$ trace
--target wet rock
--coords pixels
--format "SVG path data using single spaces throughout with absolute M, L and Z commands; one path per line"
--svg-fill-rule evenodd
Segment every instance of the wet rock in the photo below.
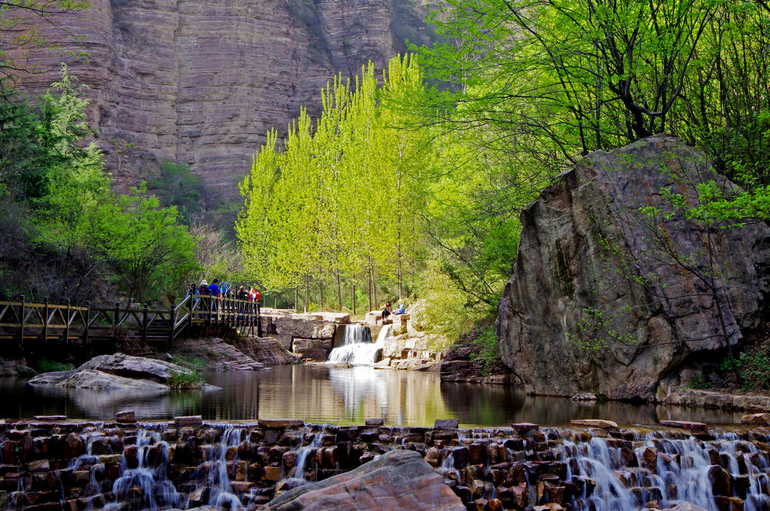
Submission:
M 284 453 L 282 457 L 282 462 L 284 467 L 287 471 L 294 467 L 296 462 L 297 457 L 297 453 L 294 451 L 289 451 Z
M 596 401 L 597 399 L 596 395 L 591 393 L 580 393 L 571 397 L 571 401 L 577 402 L 590 401 Z
M 423 459 L 415 452 L 401 450 L 388 453 L 377 460 L 366 464 L 353 471 L 339 475 L 318 483 L 309 484 L 292 490 L 278 497 L 268 504 L 265 509 L 272 510 L 320 510 L 333 508 L 339 511 L 365 509 L 384 509 L 383 505 L 387 503 L 388 509 L 441 509 L 447 511 L 465 511 L 462 502 Z
M 721 467 L 716 465 L 709 468 L 708 472 L 708 476 L 712 489 L 712 493 L 715 495 L 723 495 L 728 496 L 731 494 L 730 489 L 730 474 Z
M 604 429 L 618 428 L 617 423 L 613 421 L 598 419 L 582 419 L 578 420 L 571 420 L 571 425 L 577 427 L 588 427 Z
M 512 423 L 511 426 L 519 435 L 525 435 L 532 431 L 535 431 L 539 429 L 539 425 L 531 423 Z
M 473 465 L 479 464 L 486 463 L 487 459 L 487 450 L 486 445 L 479 443 L 472 443 L 468 448 L 469 463 Z
M 754 414 L 750 414 L 742 416 L 741 421 L 742 424 L 753 425 L 759 425 L 766 426 L 770 425 L 770 413 L 758 413 Z
M 365 425 L 368 427 L 372 427 L 381 426 L 384 424 L 384 420 L 381 418 L 370 418 L 365 420 Z
M 48 460 L 37 460 L 29 463 L 27 466 L 28 471 L 33 472 L 46 472 L 50 470 L 50 465 Z
M 75 458 L 86 453 L 86 446 L 82 438 L 78 435 L 74 433 L 70 433 L 65 440 L 63 448 L 63 456 L 68 459 Z
M 136 423 L 136 413 L 132 410 L 130 411 L 121 411 L 117 412 L 115 417 L 117 422 L 121 424 L 125 424 Z
M 433 447 L 426 452 L 424 460 L 433 467 L 438 467 L 441 463 L 441 456 L 438 449 Z
M 258 423 L 261 428 L 268 429 L 286 428 L 293 427 L 302 427 L 305 425 L 304 421 L 296 419 L 259 419 Z
M 708 428 L 706 424 L 699 422 L 679 421 L 663 420 L 658 423 L 662 426 L 676 428 L 680 428 L 690 432 L 694 434 L 704 434 L 708 433 Z
M 683 502 L 673 507 L 667 508 L 661 511 L 708 511 L 703 508 L 694 504 L 687 502 Z
M 281 474 L 282 470 L 280 466 L 269 465 L 264 467 L 263 470 L 262 479 L 267 481 L 276 482 L 281 479 Z
M 457 429 L 459 424 L 459 419 L 436 419 L 434 423 L 434 429 Z
M 203 426 L 202 416 L 198 415 L 196 416 L 182 416 L 174 418 L 174 423 L 175 427 L 180 428 L 190 427 L 193 428 L 199 428 Z

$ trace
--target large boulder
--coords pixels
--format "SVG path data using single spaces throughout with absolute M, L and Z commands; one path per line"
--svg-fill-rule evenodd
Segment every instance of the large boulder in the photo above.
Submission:
M 130 389 L 159 392 L 169 391 L 169 387 L 163 384 L 148 380 L 136 379 L 128 378 L 91 369 L 77 371 L 73 374 L 58 383 L 57 386 L 64 388 L 92 389 L 97 390 L 107 390 Z
M 121 353 L 97 356 L 79 367 L 77 371 L 94 370 L 127 378 L 148 380 L 160 383 L 166 383 L 174 374 L 187 371 L 182 367 L 169 362 L 148 358 L 132 356 Z
M 697 360 L 722 360 L 726 347 L 722 324 L 731 345 L 739 345 L 758 333 L 770 303 L 770 228 L 763 223 L 710 231 L 672 210 L 670 194 L 680 194 L 684 205 L 697 205 L 697 185 L 710 179 L 719 180 L 702 154 L 672 137 L 652 137 L 608 153 L 597 151 L 558 178 L 521 216 L 522 229 L 517 263 L 501 299 L 496 327 L 501 357 L 531 393 L 570 396 L 583 392 L 601 393 L 616 399 L 653 398 L 659 381 Z M 639 208 L 652 205 L 673 214 L 656 216 L 655 224 Z M 716 301 L 706 281 L 714 275 L 719 293 Z M 720 183 L 728 189 L 735 185 Z
M 306 511 L 334 509 L 336 511 L 370 510 L 375 509 L 382 511 L 412 509 L 428 509 L 440 511 L 462 511 L 466 509 L 462 502 L 444 482 L 442 477 L 415 451 L 398 450 L 389 452 L 378 459 L 367 463 L 352 471 L 335 476 L 320 482 L 297 487 L 277 497 L 261 509 L 265 511 Z
M 126 355 L 122 353 L 94 357 L 75 370 L 44 373 L 31 378 L 28 383 L 32 385 L 54 385 L 61 388 L 100 389 L 101 390 L 134 389 L 146 390 L 155 392 L 169 390 L 169 379 L 176 373 L 181 373 L 187 370 L 179 365 L 154 359 Z M 204 384 L 204 389 L 209 390 L 218 388 Z

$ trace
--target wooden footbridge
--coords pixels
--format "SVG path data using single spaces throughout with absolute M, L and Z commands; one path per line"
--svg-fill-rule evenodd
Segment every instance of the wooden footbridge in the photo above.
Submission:
M 59 345 L 94 345 L 98 343 L 111 344 L 123 341 L 140 341 L 144 345 L 151 343 L 162 343 L 168 346 L 184 332 L 190 332 L 197 327 L 209 332 L 215 332 L 226 327 L 251 336 L 261 336 L 260 313 L 259 303 L 229 298 L 204 295 L 189 295 L 174 307 L 167 309 L 151 309 L 146 305 L 139 308 L 125 307 L 116 302 L 113 307 L 93 306 L 88 302 L 83 306 L 52 304 L 47 299 L 42 303 L 25 302 L 23 295 L 19 301 L 0 302 L 0 340 L 17 340 L 22 348 L 27 341 L 42 341 L 44 345 L 55 343 Z

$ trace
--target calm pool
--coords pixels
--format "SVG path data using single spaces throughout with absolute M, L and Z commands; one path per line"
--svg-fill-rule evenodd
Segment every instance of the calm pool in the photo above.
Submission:
M 30 418 L 36 415 L 66 415 L 71 418 L 102 420 L 112 419 L 117 411 L 134 410 L 140 419 L 167 419 L 182 415 L 201 415 L 208 420 L 253 420 L 257 418 L 298 418 L 310 423 L 362 424 L 367 418 L 382 417 L 387 425 L 432 426 L 436 419 L 457 418 L 463 426 L 506 426 L 513 422 L 531 422 L 550 426 L 567 425 L 572 418 L 601 418 L 613 420 L 623 425 L 656 423 L 662 419 L 702 421 L 711 424 L 738 424 L 742 414 L 722 411 L 619 403 L 576 403 L 564 398 L 532 397 L 513 387 L 466 384 L 441 384 L 437 373 L 379 370 L 370 367 L 336 368 L 322 365 L 277 366 L 268 371 L 206 373 L 206 381 L 223 389 L 216 391 L 177 391 L 164 394 L 143 393 L 134 391 L 96 391 L 27 386 L 24 379 L 0 377 L 0 418 Z

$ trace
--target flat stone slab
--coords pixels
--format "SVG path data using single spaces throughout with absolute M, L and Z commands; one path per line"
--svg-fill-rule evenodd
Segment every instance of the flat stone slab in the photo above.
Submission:
M 259 419 L 258 423 L 261 428 L 271 429 L 293 427 L 304 427 L 305 424 L 303 420 L 293 419 Z
M 118 423 L 136 423 L 137 421 L 135 412 L 133 410 L 129 411 L 120 411 L 116 413 L 115 418 Z
M 459 425 L 459 419 L 436 419 L 434 423 L 434 429 L 457 429 Z
M 666 427 L 679 428 L 683 429 L 692 433 L 700 434 L 704 434 L 708 432 L 708 428 L 706 424 L 698 422 L 678 421 L 665 420 L 663 421 L 659 421 L 659 425 Z
M 199 416 L 182 416 L 174 418 L 174 422 L 176 427 L 202 427 L 202 416 L 198 415 Z
M 599 419 L 580 419 L 578 420 L 571 420 L 571 425 L 578 427 L 591 427 L 603 429 L 619 428 L 616 422 L 607 420 Z
M 763 425 L 765 426 L 770 425 L 770 413 L 758 413 L 754 414 L 750 414 L 742 416 L 741 421 L 742 424 L 753 425 Z
M 40 421 L 66 421 L 67 417 L 64 415 L 53 415 L 51 416 L 34 416 L 34 419 Z
M 526 433 L 530 431 L 538 430 L 540 425 L 532 423 L 512 423 L 511 426 L 519 435 Z
M 384 425 L 384 420 L 381 418 L 371 418 L 365 420 L 365 424 L 367 427 L 382 426 Z

